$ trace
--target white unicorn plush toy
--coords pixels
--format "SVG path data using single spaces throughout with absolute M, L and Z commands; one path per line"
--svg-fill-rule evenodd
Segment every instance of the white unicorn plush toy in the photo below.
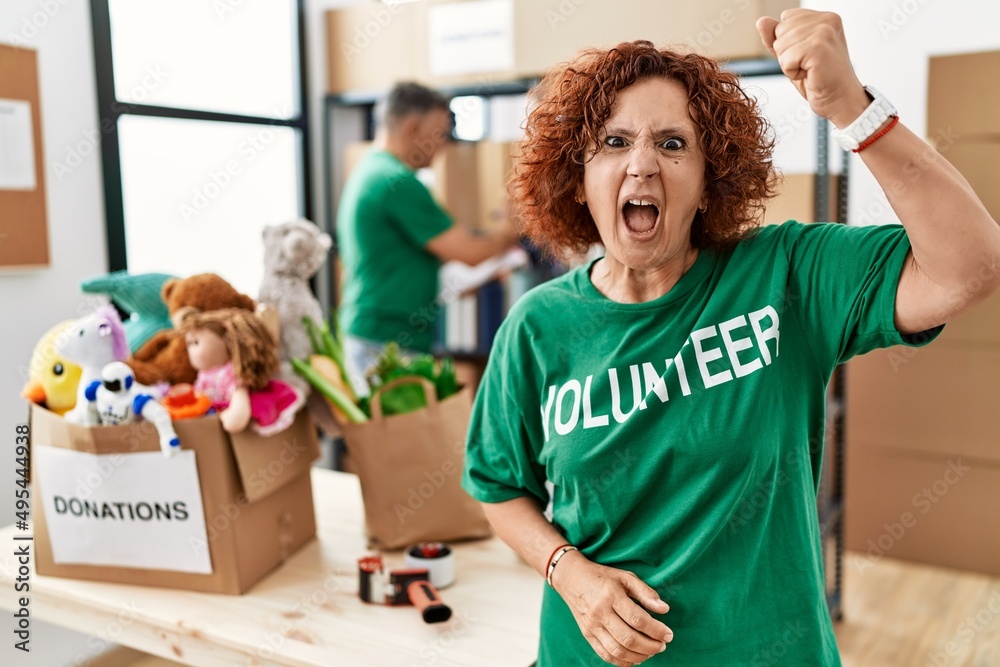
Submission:
M 101 381 L 101 370 L 109 363 L 126 359 L 129 353 L 124 328 L 117 312 L 112 305 L 99 306 L 93 314 L 78 319 L 56 342 L 56 349 L 59 354 L 81 367 L 82 373 L 78 387 L 77 401 L 75 407 L 64 415 L 65 420 L 75 423 L 86 425 L 97 425 L 96 415 L 90 410 L 85 393 L 87 388 L 95 381 Z

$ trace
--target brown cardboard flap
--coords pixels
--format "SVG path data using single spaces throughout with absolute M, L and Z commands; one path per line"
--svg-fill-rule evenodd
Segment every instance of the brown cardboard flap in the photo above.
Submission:
M 251 429 L 239 434 L 225 434 L 217 416 L 213 415 L 193 419 L 177 420 L 173 424 L 183 449 L 192 449 L 195 442 L 229 442 L 238 467 L 239 481 L 249 502 L 254 502 L 272 493 L 309 469 L 320 454 L 315 429 L 305 412 L 300 411 L 294 423 L 286 431 L 267 437 L 259 436 Z M 31 436 L 33 445 L 54 446 L 95 454 L 131 453 L 160 450 L 158 434 L 151 422 L 138 422 L 126 425 L 92 427 L 74 424 L 39 406 L 31 406 Z
M 313 461 L 319 457 L 320 453 L 315 427 L 305 411 L 299 411 L 293 424 L 286 431 L 264 438 L 249 428 L 242 433 L 230 435 L 232 446 L 244 492 L 249 502 L 254 502 L 271 494 L 309 470 Z
M 52 446 L 94 454 L 127 453 L 158 450 L 160 448 L 155 427 L 149 422 L 138 422 L 122 426 L 90 427 L 68 422 L 63 417 L 37 405 L 31 405 L 31 436 L 33 445 Z

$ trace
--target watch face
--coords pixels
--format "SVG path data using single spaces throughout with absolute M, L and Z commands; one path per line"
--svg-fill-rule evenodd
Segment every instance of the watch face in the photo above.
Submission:
M 864 86 L 865 91 L 871 101 L 869 105 L 859 117 L 846 127 L 834 130 L 831 135 L 845 151 L 855 151 L 867 140 L 876 133 L 877 129 L 889 119 L 897 115 L 895 107 L 875 89 L 869 86 Z
M 860 144 L 860 142 L 848 133 L 839 131 L 833 134 L 835 139 L 842 148 L 847 151 L 852 151 L 858 148 Z

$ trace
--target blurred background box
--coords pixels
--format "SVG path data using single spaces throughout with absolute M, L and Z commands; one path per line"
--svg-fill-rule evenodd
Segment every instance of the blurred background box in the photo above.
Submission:
M 876 559 L 882 556 L 905 559 L 947 567 L 964 569 L 1000 576 L 1000 533 L 997 529 L 997 508 L 1000 503 L 1000 467 L 984 465 L 966 457 L 922 454 L 885 447 L 863 445 L 856 441 L 850 441 L 847 456 L 846 487 L 846 548 Z M 959 461 L 969 469 L 951 465 Z M 905 519 L 909 526 L 902 524 L 905 513 L 912 515 Z
M 388 90 L 395 82 L 418 79 L 417 57 L 417 42 L 427 38 L 415 31 L 416 16 L 425 10 L 420 3 L 397 3 L 367 2 L 326 12 L 326 27 L 328 92 Z
M 810 173 L 787 173 L 782 175 L 781 180 L 778 185 L 778 194 L 772 199 L 768 201 L 764 218 L 764 224 L 779 224 L 791 219 L 804 223 L 819 222 L 837 222 L 837 191 L 839 180 L 836 174 L 829 175 L 829 207 L 827 215 L 821 220 L 816 220 L 814 209 L 817 175 Z
M 479 184 L 479 162 L 477 156 L 477 143 L 456 141 L 450 143 L 436 153 L 426 175 L 425 181 L 435 198 L 447 212 L 452 215 L 457 224 L 469 227 L 479 227 L 480 211 Z
M 578 50 L 590 47 L 610 47 L 624 41 L 647 39 L 657 45 L 695 51 L 718 58 L 748 58 L 768 55 L 754 26 L 758 17 L 765 15 L 778 17 L 782 11 L 799 5 L 798 0 L 707 0 L 695 3 L 678 0 L 632 0 L 624 4 L 619 0 L 564 0 L 560 2 L 539 2 L 535 0 L 515 0 L 515 24 L 518 28 L 515 38 L 516 75 L 527 76 L 542 73 L 558 63 L 569 60 Z M 620 16 L 621 20 L 608 20 L 612 16 Z
M 996 408 L 1000 394 L 1000 346 L 949 343 L 947 327 L 941 338 L 923 349 L 897 347 L 876 351 L 856 358 L 848 363 L 847 418 L 847 440 L 851 452 L 874 445 L 907 452 L 948 457 L 966 456 L 1000 468 L 1000 411 Z M 990 496 L 1000 505 L 1000 486 Z
M 995 220 L 1000 220 L 1000 133 L 993 137 L 960 138 L 951 144 L 940 144 L 938 149 L 950 163 L 956 167 L 968 181 Z M 1000 118 L 1000 107 L 994 110 L 995 117 Z M 996 80 L 1000 83 L 1000 72 Z
M 510 144 L 494 142 L 472 142 L 454 141 L 438 151 L 430 167 L 417 172 L 418 177 L 428 188 L 438 203 L 461 225 L 474 228 L 484 228 L 486 205 L 481 203 L 487 193 L 502 191 L 504 170 L 509 168 L 501 165 L 501 155 L 510 149 Z M 375 146 L 373 142 L 350 142 L 344 149 L 343 158 L 345 181 L 363 156 Z M 492 202 L 490 210 L 499 206 L 500 194 L 492 194 L 487 197 Z
M 648 39 L 659 45 L 700 52 L 719 58 L 748 58 L 768 55 L 753 25 L 760 15 L 779 16 L 782 10 L 799 6 L 795 0 L 706 0 L 695 4 L 676 0 L 630 0 L 621 21 L 609 21 L 607 17 L 619 15 L 624 8 L 620 0 L 563 0 L 551 3 L 534 0 L 510 0 L 513 30 L 513 67 L 503 69 L 435 77 L 429 63 L 429 23 L 435 8 L 455 0 L 432 0 L 418 3 L 392 4 L 369 2 L 327 12 L 328 93 L 386 89 L 398 80 L 417 80 L 430 86 L 487 85 L 491 82 L 539 76 L 557 64 L 569 60 L 579 49 L 596 46 L 612 46 L 625 40 Z M 467 0 L 468 5 L 482 0 Z
M 495 213 L 504 209 L 506 179 L 515 164 L 519 150 L 519 142 L 499 142 L 486 140 L 477 143 L 477 159 L 479 184 L 478 191 L 480 211 L 477 225 L 490 231 L 497 223 Z
M 933 137 L 942 132 L 956 134 L 961 141 L 992 134 L 1000 141 L 1000 87 L 994 84 L 1000 80 L 1000 51 L 985 52 L 931 57 L 929 61 L 928 111 L 926 136 Z
M 998 312 L 995 299 L 957 321 L 956 332 L 950 323 L 939 339 L 926 348 L 889 348 L 858 357 L 847 363 L 846 548 L 864 552 L 887 531 L 884 524 L 898 522 L 903 511 L 917 516 L 917 522 L 885 555 L 931 564 L 968 569 L 995 575 L 1000 574 L 1000 531 L 996 531 L 996 509 L 1000 504 L 1000 414 L 995 405 L 1000 392 L 1000 344 L 982 341 L 987 335 L 996 338 L 998 329 L 987 324 Z M 939 482 L 952 462 L 972 468 L 955 483 Z M 920 498 L 923 489 L 936 485 L 938 499 L 929 504 Z

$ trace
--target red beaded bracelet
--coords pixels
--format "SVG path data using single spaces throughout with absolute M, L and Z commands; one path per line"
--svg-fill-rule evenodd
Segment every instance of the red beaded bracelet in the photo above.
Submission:
M 884 128 L 877 132 L 862 143 L 855 149 L 851 152 L 859 153 L 871 145 L 880 138 L 889 132 L 899 121 L 899 116 L 897 115 L 892 117 L 891 122 Z

